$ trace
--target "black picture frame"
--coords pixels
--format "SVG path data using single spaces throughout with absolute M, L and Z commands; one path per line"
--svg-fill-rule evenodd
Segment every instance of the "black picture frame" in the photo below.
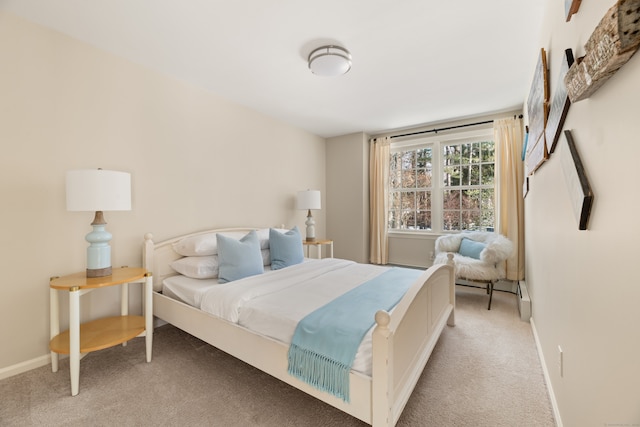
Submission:
M 570 130 L 565 130 L 564 133 L 567 144 L 562 151 L 561 155 L 562 167 L 573 210 L 577 220 L 579 230 L 585 230 L 587 229 L 594 197 L 581 160 L 576 147 L 572 134 Z

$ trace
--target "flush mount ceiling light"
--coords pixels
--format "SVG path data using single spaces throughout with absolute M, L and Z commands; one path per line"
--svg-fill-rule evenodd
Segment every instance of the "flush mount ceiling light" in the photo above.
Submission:
M 308 63 L 309 68 L 315 75 L 331 77 L 346 74 L 350 69 L 352 64 L 351 59 L 351 55 L 348 50 L 342 47 L 333 45 L 325 45 L 314 50 L 309 54 Z

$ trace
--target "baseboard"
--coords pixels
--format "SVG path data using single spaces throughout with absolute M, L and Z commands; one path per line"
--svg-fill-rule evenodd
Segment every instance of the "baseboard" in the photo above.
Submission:
M 14 376 L 30 370 L 44 366 L 51 363 L 50 355 L 45 355 L 33 359 L 0 369 L 0 380 Z
M 555 420 L 556 426 L 563 427 L 559 409 L 551 381 L 547 365 L 544 358 L 540 342 L 534 320 L 535 319 L 531 318 L 530 322 L 539 358 L 543 372 L 544 377 L 550 399 Z
M 518 307 L 521 319 L 521 320 L 525 321 L 529 321 L 531 317 L 531 302 L 526 284 L 524 280 L 519 282 L 518 293 L 517 292 L 518 300 Z

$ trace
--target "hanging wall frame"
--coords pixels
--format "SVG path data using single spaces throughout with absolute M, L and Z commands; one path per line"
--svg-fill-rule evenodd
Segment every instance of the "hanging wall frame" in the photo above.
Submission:
M 564 131 L 566 143 L 561 151 L 561 163 L 564 176 L 572 207 L 578 223 L 579 230 L 587 230 L 593 199 L 594 197 L 582 163 L 570 130 Z
M 564 54 L 558 81 L 556 85 L 555 92 L 550 105 L 550 109 L 547 122 L 545 129 L 545 140 L 547 151 L 549 155 L 554 152 L 561 133 L 564 122 L 571 103 L 568 96 L 567 90 L 565 85 L 564 78 L 574 61 L 573 54 L 571 49 L 566 49 Z

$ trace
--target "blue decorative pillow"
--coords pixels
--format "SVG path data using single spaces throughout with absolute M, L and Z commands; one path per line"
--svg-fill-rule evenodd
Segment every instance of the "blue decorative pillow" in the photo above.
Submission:
M 484 243 L 465 238 L 463 238 L 460 245 L 458 252 L 460 255 L 472 258 L 480 259 L 480 254 L 486 246 Z
M 228 237 L 219 233 L 216 235 L 218 251 L 218 255 L 219 269 L 218 278 L 219 283 L 224 283 L 255 275 L 260 274 L 264 271 L 259 239 L 256 231 L 251 231 L 239 240 L 232 237 Z
M 270 229 L 269 234 L 269 240 L 271 260 L 271 269 L 276 270 L 297 264 L 302 263 L 304 258 L 302 240 L 300 233 L 296 225 L 294 228 L 284 233 L 278 231 L 274 229 Z

